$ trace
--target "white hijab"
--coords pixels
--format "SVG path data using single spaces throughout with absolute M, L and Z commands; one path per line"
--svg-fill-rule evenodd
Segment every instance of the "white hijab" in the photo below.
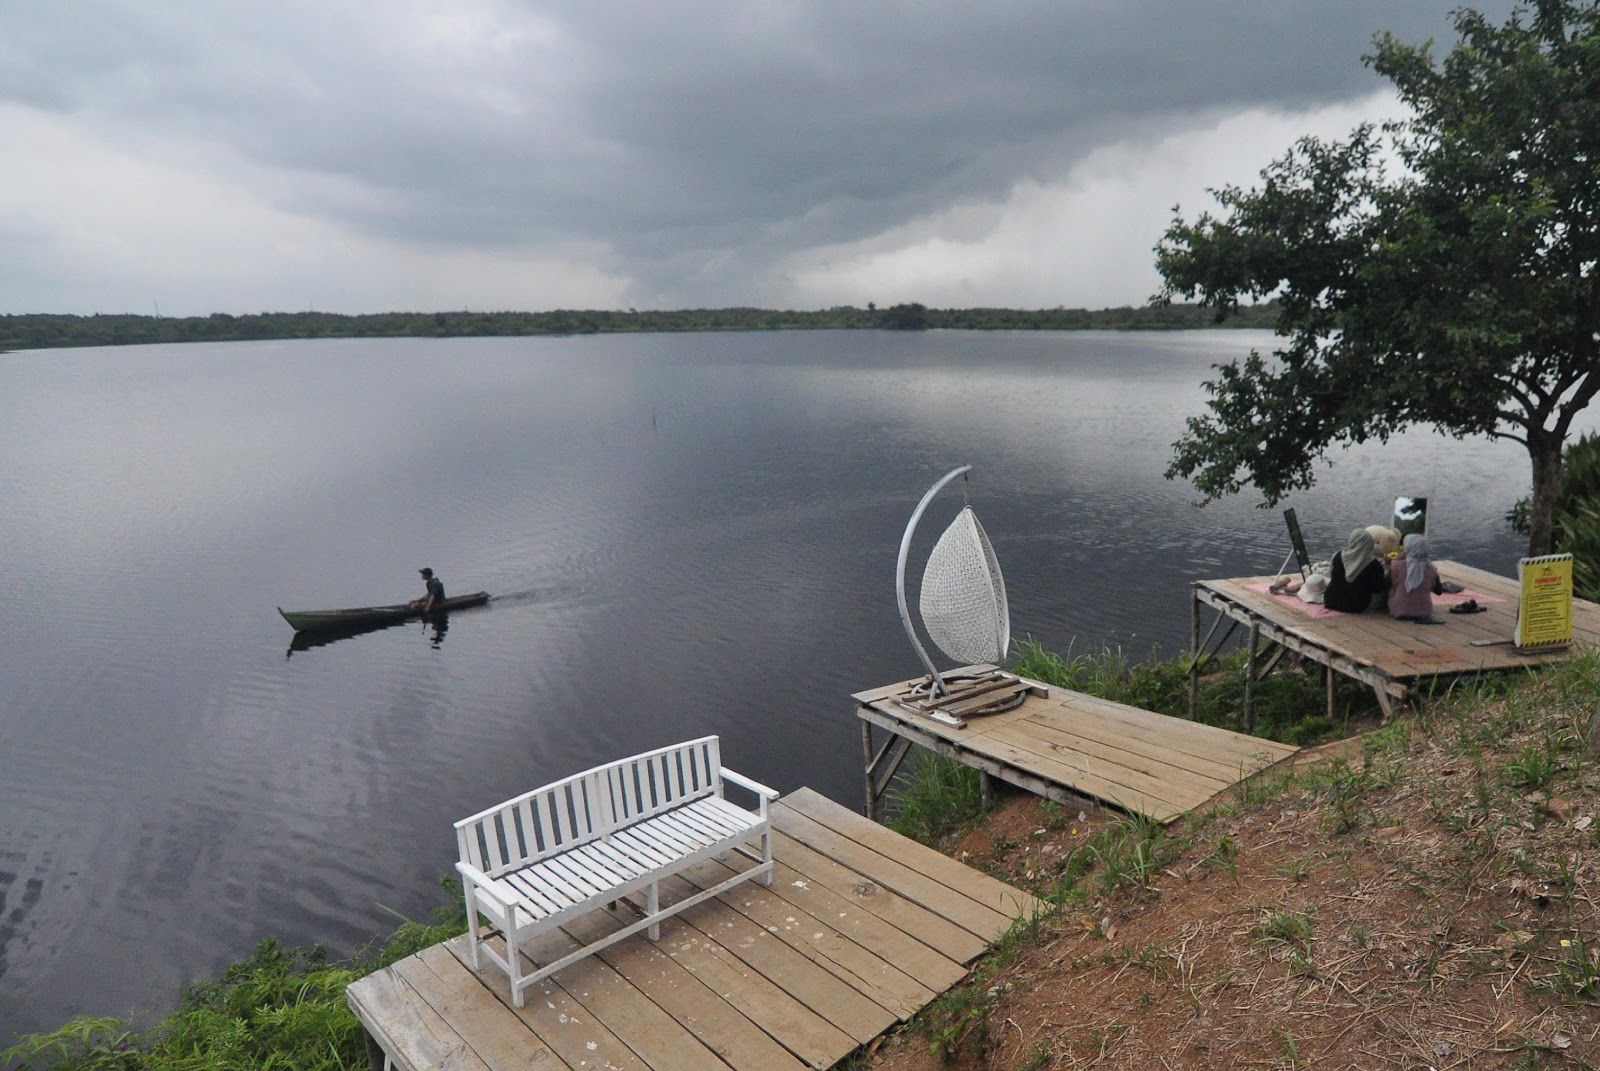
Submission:
M 1339 553 L 1346 582 L 1354 582 L 1361 572 L 1375 560 L 1375 545 L 1373 537 L 1366 528 L 1357 528 L 1351 532 L 1347 548 Z
M 1407 593 L 1415 591 L 1423 583 L 1430 560 L 1430 549 L 1426 539 L 1421 533 L 1412 533 L 1405 537 L 1403 544 L 1406 566 L 1404 589 Z

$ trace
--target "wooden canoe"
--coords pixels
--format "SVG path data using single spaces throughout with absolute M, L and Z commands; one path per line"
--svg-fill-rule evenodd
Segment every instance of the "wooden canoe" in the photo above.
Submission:
M 422 608 L 406 603 L 383 606 L 313 611 L 286 611 L 279 607 L 278 612 L 297 632 L 354 629 L 423 616 Z M 491 599 L 487 591 L 449 598 L 433 608 L 426 616 L 432 617 L 455 610 L 482 605 Z

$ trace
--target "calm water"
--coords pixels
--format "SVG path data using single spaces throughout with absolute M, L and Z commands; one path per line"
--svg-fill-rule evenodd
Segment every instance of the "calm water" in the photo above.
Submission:
M 78 1012 L 148 1016 L 170 1006 L 184 981 L 208 976 L 270 935 L 347 954 L 394 925 L 385 907 L 417 917 L 436 906 L 453 859 L 452 820 L 595 762 L 698 734 L 720 732 L 728 764 L 785 790 L 805 784 L 859 806 L 859 747 L 847 694 L 918 670 L 893 611 L 892 568 L 901 527 L 920 492 L 955 463 L 976 465 L 970 494 L 1006 568 L 1015 631 L 1055 644 L 1173 647 L 1187 637 L 1186 580 L 1274 569 L 1286 549 L 1279 518 L 1241 499 L 1194 511 L 1189 489 L 1162 479 L 1169 444 L 1198 403 L 1208 365 L 1270 341 L 1252 332 L 1181 334 L 782 334 L 266 343 L 43 352 L 0 356 L 1 609 L 8 626 L 0 654 L 0 1041 Z M 1298 507 L 1314 554 L 1339 546 L 1351 525 L 1385 519 L 1396 490 L 1432 496 L 1435 554 L 1509 571 L 1518 549 L 1498 518 L 1526 483 L 1526 459 L 1515 448 L 1420 435 L 1345 455 Z M 505 597 L 450 619 L 446 633 L 412 624 L 286 655 L 291 633 L 273 610 L 411 599 L 423 564 L 437 568 L 452 594 L 486 588 Z M 923 524 L 929 544 L 960 495 Z

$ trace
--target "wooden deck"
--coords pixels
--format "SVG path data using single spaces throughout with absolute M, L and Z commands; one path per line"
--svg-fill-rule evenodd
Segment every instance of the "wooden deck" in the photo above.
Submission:
M 1296 753 L 1294 747 L 1033 682 L 1044 694 L 1029 695 L 1017 709 L 971 720 L 964 729 L 943 724 L 893 700 L 911 681 L 855 694 L 862 723 L 869 809 L 886 788 L 895 768 L 912 743 L 956 759 L 1016 786 L 1065 803 L 1102 802 L 1164 822 L 1172 821 L 1259 770 Z M 889 740 L 874 754 L 872 727 L 888 730 Z
M 1435 609 L 1442 624 L 1430 625 L 1394 620 L 1384 613 L 1340 614 L 1312 617 L 1294 603 L 1259 590 L 1271 581 L 1271 576 L 1198 581 L 1193 585 L 1192 644 L 1196 669 L 1208 654 L 1208 642 L 1200 640 L 1198 606 L 1204 603 L 1229 622 L 1229 631 L 1241 624 L 1250 630 L 1249 649 L 1277 645 L 1327 667 L 1329 700 L 1332 704 L 1331 672 L 1337 672 L 1371 685 L 1387 713 L 1395 700 L 1404 699 L 1419 682 L 1455 675 L 1528 668 L 1568 658 L 1570 649 L 1534 653 L 1518 651 L 1507 643 L 1474 647 L 1474 641 L 1510 641 L 1517 613 L 1519 592 L 1516 580 L 1449 561 L 1438 561 L 1441 576 L 1483 596 L 1484 613 L 1460 616 Z M 1582 644 L 1600 644 L 1600 605 L 1579 599 L 1574 602 L 1575 638 Z M 1247 678 L 1254 678 L 1270 667 L 1263 661 L 1258 669 L 1247 669 Z
M 1038 909 L 1033 897 L 892 832 L 804 788 L 772 804 L 776 873 L 771 889 L 748 883 L 665 922 L 658 944 L 636 935 L 559 972 L 528 990 L 526 1008 L 513 1007 L 505 973 L 492 965 L 474 973 L 464 937 L 437 945 L 355 982 L 348 989 L 349 1004 L 392 1066 L 408 1071 L 600 1071 L 793 1071 L 828 1068 L 965 977 L 967 966 L 1018 918 Z M 531 965 L 550 962 L 582 942 L 621 928 L 635 917 L 624 909 L 597 912 L 533 944 Z M 712 859 L 663 889 L 663 899 L 682 898 L 729 875 L 729 867 Z

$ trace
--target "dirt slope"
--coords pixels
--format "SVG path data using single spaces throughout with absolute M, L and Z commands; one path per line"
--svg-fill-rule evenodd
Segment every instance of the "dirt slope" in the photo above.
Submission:
M 1535 682 L 1429 704 L 1337 758 L 1250 786 L 1241 798 L 1162 833 L 1106 814 L 1080 817 L 1028 796 L 1011 799 L 949 850 L 975 864 L 1059 901 L 1061 907 L 861 1063 L 880 1069 L 985 1068 L 1488 1068 L 1593 1067 L 1600 1063 L 1600 764 L 1586 742 L 1600 698 L 1600 663 L 1591 654 Z

